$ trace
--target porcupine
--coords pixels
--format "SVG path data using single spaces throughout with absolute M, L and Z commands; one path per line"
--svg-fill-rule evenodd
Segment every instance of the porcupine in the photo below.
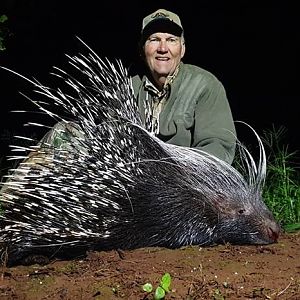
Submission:
M 55 135 L 68 147 L 60 147 L 57 142 L 45 142 L 28 148 L 18 147 L 14 150 L 26 152 L 14 158 L 25 158 L 18 168 L 12 171 L 1 196 L 5 209 L 1 215 L 0 242 L 8 265 L 22 263 L 29 255 L 42 255 L 48 257 L 74 258 L 83 255 L 90 250 L 129 249 L 152 246 L 176 248 L 186 245 L 198 245 L 207 246 L 221 243 L 244 244 L 269 244 L 277 241 L 280 229 L 271 212 L 264 203 L 261 194 L 266 172 L 266 159 L 262 142 L 256 133 L 260 149 L 260 158 L 256 165 L 248 150 L 240 144 L 239 148 L 247 176 L 221 160 L 204 152 L 165 143 L 148 130 L 151 126 L 151 115 L 146 103 L 147 118 L 143 125 L 134 97 L 130 76 L 120 60 L 113 63 L 109 59 L 102 60 L 86 45 L 89 55 L 68 56 L 69 62 L 75 69 L 74 75 L 57 68 L 55 74 L 73 91 L 69 93 L 48 87 L 28 79 L 35 87 L 37 92 L 46 98 L 51 104 L 38 100 L 30 100 L 59 123 L 54 128 Z M 62 109 L 58 115 L 52 111 L 54 105 Z

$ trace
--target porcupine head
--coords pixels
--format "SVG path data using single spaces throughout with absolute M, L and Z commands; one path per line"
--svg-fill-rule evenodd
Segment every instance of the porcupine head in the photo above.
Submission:
M 49 108 L 43 106 L 43 101 L 34 103 L 44 112 L 61 120 L 60 125 L 65 128 L 55 130 L 68 141 L 68 146 L 63 148 L 47 142 L 42 148 L 33 146 L 31 150 L 44 159 L 24 161 L 18 169 L 17 176 L 12 175 L 7 190 L 2 196 L 6 208 L 1 218 L 1 243 L 8 245 L 8 257 L 16 260 L 25 254 L 33 253 L 51 256 L 78 255 L 92 249 L 129 249 L 148 246 L 162 246 L 174 248 L 186 245 L 210 245 L 219 243 L 250 244 L 267 244 L 277 241 L 280 228 L 260 196 L 265 177 L 266 161 L 263 146 L 259 138 L 260 159 L 257 165 L 248 151 L 243 146 L 239 146 L 247 180 L 236 169 L 217 158 L 204 152 L 165 143 L 149 132 L 148 128 L 153 128 L 149 111 L 145 122 L 141 121 L 134 97 L 130 79 L 122 65 L 115 66 L 108 61 L 104 62 L 92 51 L 87 55 L 70 57 L 71 63 L 81 75 L 80 80 L 60 70 L 60 76 L 74 92 L 72 96 L 60 91 L 32 82 L 39 91 L 57 107 L 61 107 L 68 118 L 53 114 Z

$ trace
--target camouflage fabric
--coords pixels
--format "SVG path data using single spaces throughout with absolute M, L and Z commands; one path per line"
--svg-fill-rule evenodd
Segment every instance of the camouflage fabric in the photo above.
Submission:
M 21 162 L 16 169 L 12 169 L 11 174 L 8 175 L 5 183 L 2 183 L 2 187 L 0 191 L 0 198 L 7 195 L 9 191 L 9 186 L 12 181 L 17 182 L 24 177 L 24 172 L 28 175 L 37 173 L 51 165 L 54 159 L 63 159 L 67 155 L 71 155 L 74 157 L 79 155 L 80 151 L 87 151 L 82 146 L 80 142 L 84 137 L 79 128 L 78 125 L 72 122 L 58 122 L 41 140 L 36 147 L 32 147 L 32 151 L 28 153 L 27 157 Z

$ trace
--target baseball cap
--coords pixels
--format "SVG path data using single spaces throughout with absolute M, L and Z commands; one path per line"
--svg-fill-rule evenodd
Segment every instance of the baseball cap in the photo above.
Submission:
M 183 29 L 181 21 L 178 15 L 170 11 L 163 9 L 159 9 L 144 18 L 142 24 L 142 37 L 145 39 L 150 35 L 155 32 L 166 32 L 179 36 L 183 33 Z

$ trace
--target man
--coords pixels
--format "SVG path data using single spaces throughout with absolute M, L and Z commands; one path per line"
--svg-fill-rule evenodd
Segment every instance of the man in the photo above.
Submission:
M 142 117 L 145 122 L 145 111 L 149 106 L 152 111 L 152 131 L 163 141 L 180 146 L 190 147 L 196 150 L 202 150 L 214 155 L 229 163 L 233 162 L 235 147 L 235 130 L 230 109 L 223 86 L 212 74 L 196 66 L 185 64 L 181 61 L 185 52 L 185 46 L 182 23 L 177 15 L 164 9 L 160 9 L 143 19 L 142 31 L 140 43 L 141 47 L 141 53 L 147 68 L 145 73 L 141 78 L 138 74 L 132 78 L 134 90 Z M 37 169 L 48 163 L 61 152 L 56 149 L 74 150 L 74 145 L 83 152 L 87 149 L 82 148 L 78 139 L 82 138 L 82 134 L 74 122 L 67 123 L 61 122 L 55 125 L 42 139 L 39 144 L 41 151 L 31 152 L 23 162 L 28 166 L 32 165 Z M 7 188 L 3 187 L 0 194 Z M 73 143 L 69 144 L 72 138 Z
M 230 108 L 223 85 L 213 74 L 199 67 L 181 62 L 185 52 L 185 44 L 183 27 L 179 16 L 162 8 L 143 18 L 140 46 L 141 55 L 146 67 L 145 74 L 141 76 L 137 75 L 133 77 L 133 86 L 143 118 L 145 119 L 145 102 L 151 107 L 154 125 L 152 129 L 162 141 L 169 143 L 201 150 L 214 155 L 231 164 L 234 158 L 236 139 L 236 133 Z

